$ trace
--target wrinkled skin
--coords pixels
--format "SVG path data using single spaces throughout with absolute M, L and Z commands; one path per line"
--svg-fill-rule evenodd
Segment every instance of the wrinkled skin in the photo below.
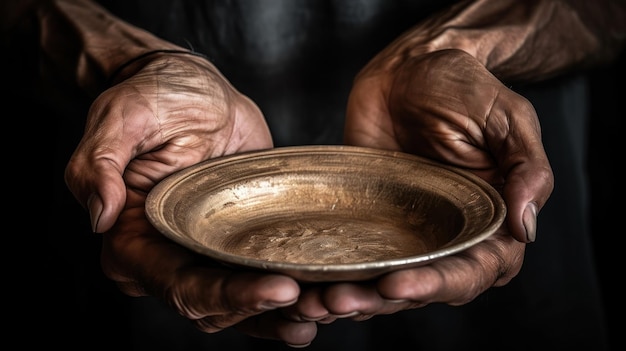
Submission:
M 393 272 L 367 284 L 345 283 L 304 291 L 297 305 L 287 308 L 290 318 L 328 323 L 342 317 L 364 320 L 379 314 L 388 314 L 437 302 L 460 305 L 471 301 L 487 289 L 507 284 L 521 269 L 527 237 L 525 225 L 534 230 L 535 223 L 524 211 L 530 202 L 530 213 L 536 213 L 545 203 L 553 188 L 553 175 L 541 142 L 539 124 L 535 111 L 527 100 L 507 88 L 472 57 L 460 50 L 444 50 L 426 54 L 395 64 L 380 59 L 372 61 L 358 76 L 349 99 L 345 139 L 350 144 L 396 150 L 417 154 L 470 170 L 501 190 L 508 207 L 506 223 L 495 235 L 465 252 L 422 267 Z
M 289 322 L 275 313 L 262 313 L 295 302 L 300 291 L 298 284 L 292 279 L 284 276 L 234 272 L 217 266 L 166 239 L 147 222 L 144 210 L 146 195 L 153 186 L 169 174 L 203 160 L 228 154 L 272 147 L 271 137 L 260 110 L 253 102 L 238 92 L 205 60 L 197 57 L 176 55 L 159 57 L 155 55 L 148 64 L 135 74 L 101 94 L 90 108 L 85 134 L 66 168 L 66 181 L 78 200 L 89 207 L 96 223 L 95 231 L 104 232 L 101 262 L 105 274 L 117 283 L 121 291 L 131 296 L 157 296 L 168 303 L 181 314 L 193 321 L 200 330 L 212 333 L 235 325 L 252 335 L 283 340 L 288 343 L 305 344 L 315 337 L 315 324 Z
M 161 298 L 181 314 L 193 321 L 200 330 L 210 333 L 233 327 L 253 336 L 281 340 L 290 345 L 301 346 L 310 343 L 317 334 L 316 322 L 329 323 L 339 318 L 363 319 L 439 302 L 457 305 L 469 302 L 490 287 L 504 285 L 518 273 L 523 263 L 525 243 L 534 239 L 534 216 L 549 197 L 553 184 L 551 171 L 540 141 L 540 130 L 535 112 L 527 101 L 504 86 L 470 56 L 460 51 L 441 51 L 405 60 L 397 64 L 374 60 L 357 78 L 348 105 L 345 141 L 350 144 L 406 151 L 470 169 L 501 190 L 509 210 L 506 225 L 495 235 L 465 252 L 422 267 L 394 272 L 370 282 L 301 287 L 292 279 L 281 275 L 235 272 L 220 267 L 166 239 L 147 222 L 143 207 L 147 193 L 156 183 L 175 171 L 209 158 L 273 146 L 261 112 L 251 101 L 239 93 L 207 62 L 192 56 L 154 56 L 144 67 L 104 93 L 95 101 L 89 113 L 86 131 L 66 170 L 66 182 L 79 201 L 90 208 L 96 231 L 103 232 L 102 266 L 107 276 L 118 283 L 121 291 L 132 296 L 152 295 Z M 529 240 L 524 224 L 533 232 Z

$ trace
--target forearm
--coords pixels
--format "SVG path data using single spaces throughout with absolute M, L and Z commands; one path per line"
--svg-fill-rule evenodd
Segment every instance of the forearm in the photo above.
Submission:
M 392 55 L 408 56 L 419 55 L 425 52 L 451 48 L 462 49 L 475 57 L 500 79 L 510 81 L 545 79 L 570 69 L 587 67 L 605 62 L 615 57 L 621 49 L 626 35 L 626 7 L 623 0 L 594 1 L 580 0 L 569 1 L 551 0 L 478 0 L 459 3 L 451 9 L 431 18 L 403 35 L 392 47 Z
M 32 35 L 39 40 L 40 67 L 42 75 L 51 74 L 59 75 L 65 79 L 72 80 L 80 88 L 91 94 L 96 94 L 105 88 L 110 77 L 119 67 L 133 58 L 149 51 L 163 49 L 184 49 L 159 38 L 148 32 L 130 25 L 118 19 L 99 6 L 88 0 L 51 0 L 49 1 L 34 1 L 21 3 L 20 13 L 25 22 L 35 23 L 31 30 L 38 32 Z M 23 26 L 17 20 L 14 27 Z

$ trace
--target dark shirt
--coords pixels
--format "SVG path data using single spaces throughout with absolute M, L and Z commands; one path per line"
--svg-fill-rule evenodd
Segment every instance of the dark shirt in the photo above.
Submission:
M 346 102 L 352 80 L 360 68 L 400 33 L 435 11 L 454 1 L 410 1 L 362 0 L 356 1 L 298 0 L 210 1 L 191 1 L 109 0 L 100 2 L 122 18 L 173 42 L 208 55 L 211 60 L 238 89 L 253 99 L 263 111 L 268 122 L 276 145 L 341 143 Z
M 308 350 L 455 350 L 464 349 L 499 350 L 578 349 L 607 350 L 605 323 L 589 242 L 587 227 L 586 186 L 582 150 L 584 144 L 586 88 L 585 81 L 577 76 L 568 76 L 517 90 L 534 104 L 541 121 L 544 144 L 554 170 L 557 185 L 550 200 L 539 214 L 538 241 L 527 247 L 523 269 L 507 286 L 491 289 L 462 307 L 437 304 L 358 322 L 341 319 L 329 325 L 320 325 L 317 338 Z M 205 1 L 102 0 L 102 4 L 123 19 L 180 45 L 206 54 L 235 86 L 259 105 L 267 118 L 276 145 L 341 143 L 346 102 L 353 77 L 366 62 L 405 29 L 454 1 L 366 0 L 285 0 Z M 126 337 L 132 341 L 135 350 L 231 350 L 290 349 L 280 343 L 246 337 L 231 329 L 210 335 L 197 332 L 188 321 L 151 299 L 132 299 L 128 317 L 116 311 L 117 323 L 111 323 L 90 308 L 83 308 L 87 317 L 105 324 L 98 329 L 87 323 L 89 331 L 104 336 L 92 338 L 119 347 Z M 127 335 L 111 331 L 125 323 L 133 326 Z M 88 300 L 92 308 L 98 308 L 107 300 L 96 297 Z M 60 229 L 77 222 L 72 217 Z

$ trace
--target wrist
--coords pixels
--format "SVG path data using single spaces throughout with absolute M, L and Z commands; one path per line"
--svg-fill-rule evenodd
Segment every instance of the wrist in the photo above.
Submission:
M 138 70 L 143 66 L 143 62 L 149 59 L 163 55 L 188 55 L 198 57 L 208 61 L 208 57 L 202 53 L 181 49 L 157 49 L 153 50 L 147 51 L 124 62 L 113 71 L 112 71 L 107 80 L 109 86 L 113 85 L 125 79 L 130 75 Z
M 38 15 L 41 28 L 41 47 L 45 60 L 45 69 L 53 71 L 74 82 L 81 89 L 95 96 L 105 89 L 113 73 L 122 65 L 132 59 L 152 50 L 185 50 L 177 46 L 159 38 L 149 32 L 122 21 L 98 5 L 90 1 L 74 0 L 57 0 L 49 2 L 42 2 L 38 10 Z
M 476 0 L 459 3 L 436 16 L 434 16 L 405 33 L 392 47 L 392 55 L 398 58 L 418 56 L 429 52 L 450 49 L 463 50 L 472 56 L 501 80 L 514 81 L 529 81 L 542 80 L 576 67 L 582 67 L 597 60 L 596 56 L 602 45 L 598 35 L 582 22 L 578 10 L 571 7 L 567 2 L 555 0 L 529 1 L 501 0 L 496 1 Z

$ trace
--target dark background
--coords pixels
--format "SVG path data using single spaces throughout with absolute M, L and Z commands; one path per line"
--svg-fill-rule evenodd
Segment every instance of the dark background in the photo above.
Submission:
M 59 111 L 72 111 L 62 115 L 48 109 L 31 96 L 40 88 L 30 83 L 36 81 L 37 54 L 27 52 L 32 48 L 22 47 L 19 52 L 1 52 L 0 63 L 4 69 L 0 81 L 0 96 L 4 137 L 4 182 L 6 191 L 4 236 L 5 288 L 5 309 L 9 311 L 9 337 L 18 339 L 20 347 L 50 345 L 69 349 L 79 345 L 91 345 L 90 349 L 128 349 L 124 343 L 131 339 L 133 299 L 120 293 L 112 282 L 103 277 L 99 264 L 100 234 L 91 233 L 88 215 L 73 198 L 64 184 L 63 170 L 82 133 L 83 124 L 70 117 L 85 115 L 89 106 L 80 99 L 69 102 L 59 99 L 58 103 L 66 105 Z M 613 349 L 621 350 L 625 347 L 620 327 L 622 262 L 620 248 L 623 231 L 620 219 L 624 216 L 623 185 L 618 168 L 624 161 L 624 135 L 626 62 L 623 54 L 614 64 L 588 72 L 590 96 L 587 151 L 587 168 L 591 189 L 590 196 L 591 230 L 597 272 L 600 278 Z M 66 91 L 67 87 L 59 87 L 59 91 Z M 52 188 L 52 201 L 49 195 Z
M 68 345 L 78 336 L 97 340 L 102 347 L 119 347 L 119 343 L 131 329 L 127 315 L 130 298 L 119 293 L 113 283 L 104 278 L 99 265 L 100 235 L 91 232 L 87 213 L 77 203 L 66 188 L 63 179 L 64 166 L 77 142 L 82 126 L 64 120 L 62 116 L 53 116 L 29 100 L 10 91 L 4 94 L 8 102 L 19 106 L 13 118 L 29 121 L 44 121 L 43 135 L 53 134 L 52 142 L 35 151 L 43 161 L 52 159 L 53 165 L 42 183 L 46 189 L 52 179 L 53 202 L 43 204 L 40 196 L 33 197 L 39 211 L 45 206 L 46 217 L 25 218 L 29 229 L 40 220 L 47 220 L 47 229 L 40 233 L 44 238 L 31 238 L 29 233 L 26 248 L 36 246 L 34 251 L 16 248 L 23 260 L 17 262 L 18 267 L 35 264 L 34 268 L 28 270 L 26 279 L 36 281 L 34 290 L 35 298 L 43 303 L 42 308 L 52 308 L 55 314 L 37 313 L 36 329 L 44 329 L 57 339 L 59 346 Z M 621 349 L 624 344 L 615 321 L 620 319 L 621 290 L 617 287 L 621 278 L 614 279 L 616 271 L 620 277 L 622 264 L 618 247 L 623 231 L 620 220 L 624 215 L 622 179 L 618 170 L 624 160 L 624 88 L 625 68 L 623 55 L 614 65 L 591 71 L 589 75 L 590 108 L 588 152 L 588 169 L 591 187 L 590 201 L 592 236 L 598 271 L 601 280 L 607 315 L 612 327 L 610 337 L 615 349 Z M 85 105 L 75 109 L 86 109 Z
M 588 123 L 589 136 L 588 153 L 588 169 L 591 187 L 590 202 L 592 239 L 596 256 L 597 268 L 601 283 L 607 316 L 610 326 L 610 337 L 612 348 L 616 350 L 624 349 L 626 345 L 618 322 L 622 317 L 621 312 L 622 294 L 621 290 L 624 262 L 621 258 L 621 250 L 620 246 L 624 236 L 623 219 L 625 214 L 623 165 L 626 157 L 624 120 L 626 116 L 626 56 L 623 52 L 618 61 L 609 67 L 592 71 L 590 75 L 590 88 L 591 104 L 590 119 Z
M 16 299 L 6 299 L 7 308 L 16 312 L 19 330 L 31 332 L 19 337 L 22 344 L 47 344 L 63 347 L 78 344 L 77 340 L 95 340 L 99 349 L 123 349 L 120 344 L 130 335 L 130 297 L 121 294 L 112 282 L 103 277 L 99 264 L 100 234 L 91 233 L 87 212 L 78 205 L 64 184 L 63 170 L 82 133 L 82 125 L 62 115 L 56 115 L 29 97 L 31 92 L 24 90 L 30 77 L 13 69 L 16 63 L 10 60 L 10 53 L 3 53 L 2 63 L 5 70 L 1 91 L 5 141 L 5 187 L 10 191 L 6 205 L 9 215 L 5 217 L 5 260 L 8 264 L 5 285 Z M 614 349 L 623 349 L 624 345 L 617 323 L 620 319 L 622 262 L 619 250 L 623 229 L 619 220 L 624 216 L 623 183 L 618 169 L 624 160 L 625 78 L 625 59 L 623 54 L 615 63 L 589 72 L 590 111 L 588 124 L 587 167 L 591 187 L 590 202 L 592 237 L 608 320 L 612 326 L 610 336 Z M 89 107 L 78 102 L 65 108 L 84 115 Z M 52 202 L 48 195 L 51 184 Z

